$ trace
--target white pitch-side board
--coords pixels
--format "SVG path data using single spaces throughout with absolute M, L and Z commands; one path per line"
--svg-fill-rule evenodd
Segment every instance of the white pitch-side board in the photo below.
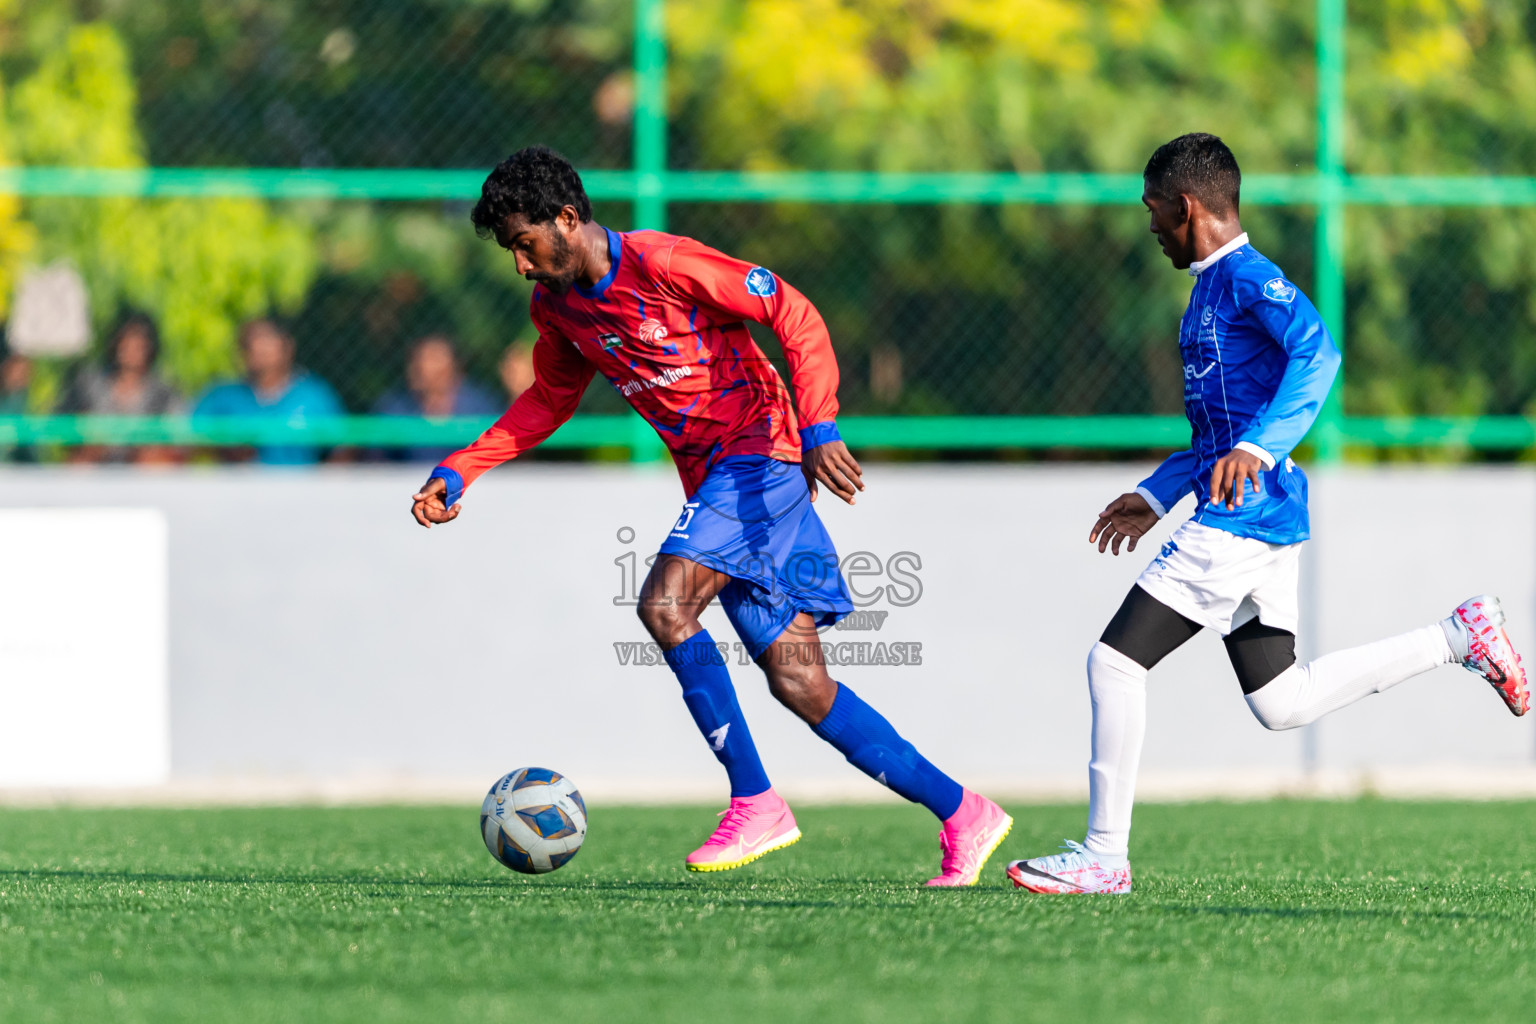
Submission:
M 170 771 L 168 676 L 168 531 L 164 513 L 153 508 L 0 509 L 0 787 L 135 786 L 164 782 Z

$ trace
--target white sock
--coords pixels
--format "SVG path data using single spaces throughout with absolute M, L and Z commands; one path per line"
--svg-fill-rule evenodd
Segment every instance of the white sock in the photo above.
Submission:
M 1089 824 L 1085 847 L 1111 866 L 1116 866 L 1127 857 L 1135 783 L 1145 732 L 1147 670 L 1127 656 L 1101 642 L 1092 647 L 1087 663 L 1089 686 L 1093 710 Z
M 1304 666 L 1293 666 L 1245 698 L 1253 714 L 1269 730 L 1286 730 L 1305 725 L 1371 694 L 1382 692 L 1407 679 L 1443 664 L 1456 664 L 1461 660 L 1453 651 L 1439 622 L 1395 637 L 1326 655 Z
M 1467 627 L 1455 613 L 1437 623 L 1439 627 L 1443 632 L 1455 663 L 1462 664 L 1466 662 L 1469 656 L 1470 639 Z

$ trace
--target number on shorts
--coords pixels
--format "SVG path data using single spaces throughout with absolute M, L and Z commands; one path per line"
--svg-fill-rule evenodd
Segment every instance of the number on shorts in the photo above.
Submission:
M 678 532 L 686 531 L 695 513 L 700 506 L 700 502 L 690 502 L 685 504 L 682 515 L 673 529 Z

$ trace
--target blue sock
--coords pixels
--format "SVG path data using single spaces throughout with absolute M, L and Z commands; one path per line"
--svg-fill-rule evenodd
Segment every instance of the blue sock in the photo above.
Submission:
M 740 707 L 724 660 L 706 629 L 701 631 L 663 654 L 682 685 L 684 699 L 698 727 L 728 775 L 732 797 L 755 796 L 771 788 Z
M 864 702 L 849 688 L 840 683 L 833 704 L 823 721 L 812 727 L 816 734 L 834 746 L 851 764 L 907 799 L 923 805 L 943 821 L 959 810 L 963 795 L 962 787 L 919 754 L 913 746 L 899 735 L 885 718 Z

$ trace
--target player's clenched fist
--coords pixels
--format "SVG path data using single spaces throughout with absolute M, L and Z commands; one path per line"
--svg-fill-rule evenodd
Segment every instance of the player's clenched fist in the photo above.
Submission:
M 435 524 L 451 522 L 459 515 L 461 505 L 456 503 L 451 508 L 446 506 L 447 485 L 443 479 L 434 477 L 417 493 L 413 495 L 412 515 L 418 523 L 428 528 Z
M 1157 522 L 1159 517 L 1140 493 L 1131 492 L 1122 495 L 1109 504 L 1100 514 L 1089 538 L 1090 543 L 1097 542 L 1099 551 L 1103 553 L 1109 547 L 1113 555 L 1119 555 L 1122 542 L 1129 541 L 1126 547 L 1127 553 L 1135 550 L 1138 539 L 1149 531 Z

